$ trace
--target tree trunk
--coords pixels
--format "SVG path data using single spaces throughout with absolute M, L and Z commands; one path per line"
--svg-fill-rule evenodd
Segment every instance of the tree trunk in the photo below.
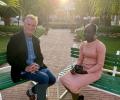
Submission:
M 11 17 L 5 17 L 3 18 L 4 22 L 5 27 L 6 26 L 10 26 L 11 19 L 9 18 Z
M 101 16 L 100 19 L 100 24 L 103 26 L 109 26 L 107 27 L 111 26 L 111 16 L 107 15 L 103 15 L 105 16 Z
M 114 17 L 115 25 L 119 25 L 119 16 L 117 15 L 115 16 Z
M 106 26 L 111 26 L 111 16 L 107 15 L 109 16 L 105 16 L 105 21 L 104 19 L 105 25 Z

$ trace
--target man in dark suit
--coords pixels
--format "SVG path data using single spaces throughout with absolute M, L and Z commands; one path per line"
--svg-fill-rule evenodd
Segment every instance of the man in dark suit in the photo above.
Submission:
M 35 31 L 38 23 L 38 19 L 36 16 L 32 15 L 27 15 L 24 20 L 23 30 L 20 32 L 11 37 L 11 38 L 8 44 L 7 49 L 7 58 L 8 62 L 11 66 L 11 77 L 13 81 L 14 82 L 18 82 L 22 79 L 32 80 L 38 83 L 30 89 L 28 89 L 26 93 L 30 100 L 35 100 L 35 94 L 37 94 L 37 100 L 45 100 L 46 98 L 46 91 L 47 87 L 52 85 L 55 83 L 56 79 L 55 77 L 46 66 L 43 62 L 43 57 L 41 52 L 40 43 L 39 39 L 34 36 L 33 34 Z

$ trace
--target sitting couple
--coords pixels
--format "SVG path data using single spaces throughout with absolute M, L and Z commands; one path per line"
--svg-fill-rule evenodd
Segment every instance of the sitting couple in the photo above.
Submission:
M 21 79 L 30 80 L 37 82 L 36 86 L 35 84 L 31 89 L 28 89 L 26 93 L 29 98 L 29 100 L 35 100 L 36 98 L 35 94 L 37 94 L 37 100 L 46 100 L 46 91 L 48 87 L 54 84 L 55 84 L 56 80 L 55 76 L 53 74 L 43 62 L 43 57 L 41 52 L 40 43 L 39 39 L 34 36 L 33 34 L 35 31 L 37 27 L 38 22 L 38 18 L 36 16 L 32 15 L 27 15 L 24 20 L 23 27 L 22 31 L 12 36 L 8 44 L 7 49 L 7 58 L 8 62 L 11 66 L 11 77 L 14 83 L 15 82 L 19 82 Z M 79 100 L 80 96 L 78 95 L 79 91 L 80 88 L 89 84 L 99 79 L 101 74 L 103 65 L 104 63 L 105 51 L 105 47 L 100 41 L 95 38 L 96 28 L 96 26 L 91 24 L 91 25 L 86 26 L 85 32 L 85 36 L 87 41 L 83 43 L 80 47 L 80 57 L 78 60 L 77 65 L 82 65 L 85 73 L 83 74 L 78 74 L 73 70 L 65 75 L 66 76 L 61 77 L 60 80 L 65 87 L 69 90 L 73 97 L 73 100 Z

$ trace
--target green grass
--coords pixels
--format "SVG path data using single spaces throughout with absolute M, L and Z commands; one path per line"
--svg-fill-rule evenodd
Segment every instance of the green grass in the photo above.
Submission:
M 115 39 L 115 37 L 101 36 L 97 38 L 100 39 L 106 46 L 107 52 L 110 53 L 114 53 L 115 54 L 117 50 L 120 50 L 120 37 L 116 37 Z

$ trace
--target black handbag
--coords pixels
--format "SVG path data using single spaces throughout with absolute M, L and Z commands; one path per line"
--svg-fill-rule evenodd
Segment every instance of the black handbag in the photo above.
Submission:
M 73 74 L 77 73 L 78 74 L 87 74 L 88 72 L 84 70 L 82 65 L 76 65 L 74 66 L 73 66 L 72 70 L 70 72 Z

